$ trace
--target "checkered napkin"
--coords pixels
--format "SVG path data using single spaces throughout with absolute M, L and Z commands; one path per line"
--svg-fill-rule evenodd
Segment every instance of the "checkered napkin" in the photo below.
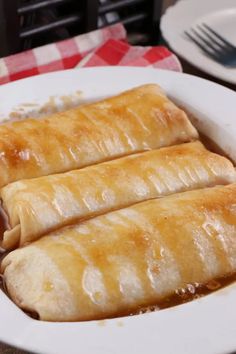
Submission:
M 181 65 L 177 57 L 165 47 L 161 46 L 150 47 L 132 46 L 127 43 L 114 39 L 110 39 L 94 51 L 86 56 L 81 60 L 77 66 L 78 67 L 104 66 L 108 65 L 131 66 L 139 66 L 159 68 L 164 69 L 178 71 L 182 71 Z
M 0 59 L 0 84 L 43 73 L 83 66 L 119 65 L 134 66 L 149 66 L 166 69 L 181 71 L 181 66 L 176 56 L 169 51 L 164 47 L 145 47 L 131 46 L 126 42 L 126 32 L 122 24 L 118 24 L 101 29 L 66 40 L 40 47 Z

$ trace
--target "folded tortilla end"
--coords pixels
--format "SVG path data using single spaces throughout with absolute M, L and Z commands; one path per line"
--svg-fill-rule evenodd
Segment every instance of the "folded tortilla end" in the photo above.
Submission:
M 12 249 L 18 246 L 21 236 L 21 228 L 20 224 L 17 224 L 16 226 L 9 230 L 6 230 L 3 235 L 3 238 L 1 246 L 5 249 L 8 250 Z

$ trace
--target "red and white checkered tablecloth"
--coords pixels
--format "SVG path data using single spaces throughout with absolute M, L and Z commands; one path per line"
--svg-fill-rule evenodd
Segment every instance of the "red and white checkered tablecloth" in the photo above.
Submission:
M 8 82 L 35 75 L 54 71 L 87 66 L 121 65 L 130 66 L 149 66 L 178 71 L 182 71 L 181 65 L 177 57 L 166 48 L 161 46 L 149 47 L 131 46 L 126 42 L 127 38 L 126 31 L 122 24 L 118 24 L 74 37 L 70 39 L 47 45 L 3 58 L 0 59 L 0 85 Z

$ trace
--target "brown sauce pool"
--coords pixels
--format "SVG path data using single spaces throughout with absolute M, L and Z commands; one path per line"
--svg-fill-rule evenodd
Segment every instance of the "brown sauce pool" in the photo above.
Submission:
M 227 153 L 222 150 L 215 142 L 205 135 L 199 132 L 199 134 L 200 140 L 207 149 L 212 152 L 225 157 L 228 159 L 235 165 L 231 158 L 227 155 Z
M 195 284 L 188 284 L 186 288 L 177 289 L 174 294 L 166 298 L 158 304 L 158 308 L 154 305 L 146 308 L 141 308 L 134 314 L 138 314 L 150 312 L 160 309 L 164 309 L 172 307 L 183 304 L 210 294 L 228 286 L 236 281 L 236 273 L 223 277 L 211 280 L 205 284 L 193 283 Z
M 212 280 L 204 284 L 195 283 L 191 284 L 188 284 L 186 288 L 177 289 L 174 294 L 171 295 L 158 303 L 158 306 L 154 304 L 150 306 L 146 307 L 141 307 L 134 312 L 128 313 L 122 313 L 114 317 L 130 316 L 142 314 L 147 313 L 180 305 L 202 297 L 210 294 L 223 288 L 228 286 L 236 281 L 236 273 L 233 274 Z M 200 137 L 200 141 L 204 144 L 207 149 L 213 152 L 228 158 L 230 159 L 224 151 L 213 141 L 203 134 L 199 133 Z M 5 216 L 0 207 L 0 239 L 4 232 L 8 227 L 6 214 Z M 8 293 L 3 278 L 0 273 L 0 288 L 8 297 Z M 0 244 L 0 265 L 3 258 L 6 256 L 7 252 L 4 252 L 1 248 L 1 242 Z M 35 313 L 30 313 L 25 311 L 29 316 L 35 319 L 38 319 L 38 315 Z

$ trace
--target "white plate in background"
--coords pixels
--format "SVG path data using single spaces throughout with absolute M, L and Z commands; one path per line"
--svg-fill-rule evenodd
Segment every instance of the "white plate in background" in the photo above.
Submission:
M 236 68 L 228 68 L 218 63 L 206 55 L 190 40 L 184 35 L 184 31 L 189 29 L 196 24 L 206 23 L 216 31 L 236 46 L 236 0 L 180 0 L 175 4 L 167 9 L 161 20 L 161 30 L 164 38 L 172 49 L 180 56 L 201 70 L 224 81 L 234 84 L 236 84 Z
M 15 305 L 11 301 L 4 293 L 0 291 L 0 341 L 34 352 L 42 354 L 179 354 L 226 354 L 236 350 L 236 284 L 232 284 L 226 288 L 199 299 L 183 305 L 156 312 L 141 315 L 98 321 L 67 323 L 56 323 L 44 322 L 31 319 Z M 199 129 L 210 137 L 236 160 L 236 103 L 236 93 L 224 87 L 196 77 L 179 73 L 148 68 L 100 67 L 58 72 L 34 77 L 11 83 L 0 87 L 0 114 L 6 116 L 13 108 L 24 102 L 36 102 L 44 105 L 50 96 L 62 96 L 81 90 L 84 100 L 92 100 L 111 95 L 135 86 L 147 83 L 158 83 L 164 88 L 169 96 L 196 116 L 196 124 Z

